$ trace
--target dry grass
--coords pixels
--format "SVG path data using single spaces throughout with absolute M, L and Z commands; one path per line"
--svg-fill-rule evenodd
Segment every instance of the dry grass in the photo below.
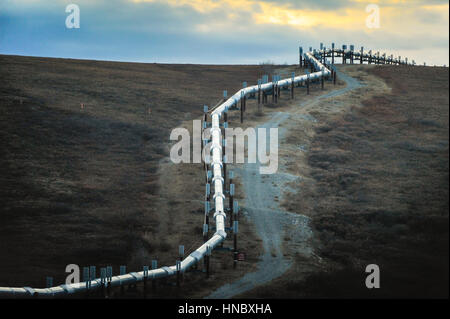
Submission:
M 365 81 L 368 86 L 328 104 L 339 111 L 329 112 L 323 104 L 310 111 L 320 122 L 305 130 L 294 131 L 289 138 L 293 144 L 296 136 L 307 145 L 308 153 L 292 157 L 300 163 L 292 165 L 291 170 L 304 176 L 302 184 L 296 186 L 300 196 L 292 196 L 284 202 L 286 209 L 311 216 L 314 228 L 317 259 L 308 260 L 296 255 L 296 262 L 285 276 L 269 285 L 248 293 L 244 297 L 283 297 L 287 298 L 314 297 L 348 298 L 377 297 L 399 298 L 404 297 L 448 297 L 448 182 L 448 121 L 449 115 L 448 68 L 396 67 L 369 67 L 365 69 L 347 66 L 345 71 Z M 377 263 L 381 270 L 381 289 L 371 291 L 365 287 L 365 265 Z M 388 86 L 379 83 L 381 78 Z
M 215 66 L 124 63 L 4 56 L 0 56 L 0 118 L 1 144 L 0 167 L 0 198 L 2 202 L 0 213 L 0 286 L 45 286 L 45 276 L 54 276 L 56 285 L 62 283 L 65 277 L 64 269 L 67 264 L 75 263 L 81 266 L 94 265 L 98 267 L 112 265 L 117 273 L 119 265 L 127 265 L 129 271 L 137 270 L 157 257 L 160 265 L 174 265 L 178 244 L 184 244 L 187 252 L 200 242 L 203 204 L 203 177 L 200 165 L 169 165 L 167 161 L 170 130 L 186 121 L 200 117 L 204 104 L 214 105 L 221 97 L 224 89 L 233 92 L 241 87 L 242 81 L 255 82 L 258 77 L 271 70 L 271 66 Z M 249 245 L 255 245 L 249 234 Z

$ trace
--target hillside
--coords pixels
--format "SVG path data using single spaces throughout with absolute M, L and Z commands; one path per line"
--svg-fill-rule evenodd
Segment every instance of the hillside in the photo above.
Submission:
M 201 233 L 204 185 L 200 167 L 188 178 L 199 187 L 166 190 L 161 179 L 160 162 L 169 155 L 169 132 L 184 121 L 190 121 L 201 116 L 204 104 L 215 105 L 222 97 L 222 90 L 233 92 L 239 89 L 244 81 L 254 82 L 262 75 L 270 72 L 271 66 L 226 66 L 150 64 L 25 57 L 0 55 L 0 198 L 2 205 L 0 212 L 0 286 L 45 286 L 45 276 L 53 276 L 56 284 L 64 283 L 66 265 L 74 263 L 82 266 L 95 265 L 99 267 L 112 264 L 117 274 L 119 265 L 127 265 L 129 270 L 138 270 L 156 257 L 160 265 L 174 265 L 179 243 L 194 249 L 196 241 L 201 241 Z M 189 202 L 176 201 L 188 192 Z

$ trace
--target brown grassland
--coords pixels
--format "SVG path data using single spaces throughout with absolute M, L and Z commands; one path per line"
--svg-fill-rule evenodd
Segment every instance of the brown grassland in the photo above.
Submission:
M 193 119 L 200 119 L 204 104 L 214 105 L 221 99 L 224 88 L 232 95 L 246 81 L 253 83 L 263 74 L 293 71 L 290 66 L 223 66 L 144 64 L 4 56 L 0 56 L 0 242 L 0 286 L 45 286 L 45 276 L 54 276 L 56 285 L 64 282 L 66 264 L 113 266 L 116 274 L 120 265 L 127 265 L 129 271 L 136 271 L 156 257 L 160 265 L 174 265 L 179 244 L 184 244 L 188 254 L 202 243 L 204 176 L 201 164 L 172 164 L 168 158 L 171 143 L 169 137 L 171 129 L 181 126 L 190 129 Z M 340 66 L 340 70 L 358 79 L 364 86 L 343 96 L 309 105 L 299 111 L 298 102 L 323 94 L 315 87 L 310 97 L 296 95 L 296 101 L 291 101 L 284 95 L 281 103 L 266 105 L 266 114 L 279 111 L 296 113 L 285 125 L 289 132 L 279 150 L 290 173 L 301 177 L 301 182 L 289 185 L 297 192 L 283 197 L 279 204 L 288 211 L 309 216 L 313 232 L 314 258 L 308 259 L 292 250 L 290 235 L 295 237 L 295 228 L 284 239 L 284 254 L 295 262 L 286 274 L 268 284 L 245 293 L 240 297 L 277 298 L 325 297 L 448 297 L 448 167 L 448 131 L 449 117 L 448 68 L 379 66 L 354 66 Z M 233 281 L 254 268 L 261 251 L 261 242 L 246 219 L 242 217 L 239 231 L 246 236 L 239 241 L 239 248 L 246 252 L 246 260 L 233 271 L 231 253 L 216 251 L 212 260 L 212 275 L 209 280 L 200 272 L 187 273 L 181 288 L 175 288 L 173 278 L 159 285 L 150 297 L 203 297 L 223 283 Z M 382 289 L 369 290 L 364 286 L 366 264 L 380 265 Z M 243 126 L 256 125 L 267 117 L 257 113 L 253 100 Z M 238 124 L 238 112 L 229 116 L 232 127 Z M 238 200 L 243 197 L 236 177 Z M 334 89 L 345 86 L 341 80 Z M 326 93 L 333 89 L 327 82 Z M 312 117 L 318 121 L 304 121 Z
M 188 127 L 193 119 L 200 119 L 204 104 L 214 105 L 222 98 L 222 91 L 235 92 L 241 87 L 243 81 L 254 82 L 263 74 L 271 73 L 272 66 L 227 66 L 146 64 L 7 56 L 0 56 L 0 198 L 2 205 L 0 212 L 0 286 L 22 286 L 45 287 L 45 276 L 53 276 L 55 284 L 63 284 L 65 277 L 65 267 L 69 264 L 105 266 L 112 265 L 116 275 L 120 265 L 128 265 L 127 271 L 138 271 L 154 259 L 161 265 L 173 265 L 177 257 L 179 244 L 184 244 L 187 254 L 202 243 L 204 177 L 201 164 L 172 165 L 168 160 L 170 145 L 169 137 L 171 129 L 183 125 Z M 251 227 L 243 222 L 242 229 L 250 236 L 241 245 L 250 252 L 246 262 L 226 276 L 237 277 L 252 267 L 252 260 L 258 256 L 259 242 L 251 234 Z M 231 254 L 218 252 L 212 262 L 212 269 L 229 268 L 232 264 Z M 185 289 L 168 294 L 162 288 L 157 291 L 158 296 L 192 295 L 189 287 L 194 285 L 185 285 Z M 185 280 L 197 282 L 204 274 L 193 275 Z M 212 278 L 222 275 L 215 271 Z M 214 281 L 219 285 L 224 277 Z M 198 283 L 200 287 L 214 288 Z
M 318 103 L 308 111 L 319 121 L 307 127 L 293 124 L 286 142 L 307 145 L 308 151 L 291 154 L 291 172 L 302 174 L 303 180 L 296 188 L 298 195 L 285 197 L 283 204 L 286 209 L 309 216 L 313 223 L 315 260 L 306 260 L 301 254 L 294 255 L 295 263 L 285 275 L 269 284 L 244 294 L 239 297 L 276 298 L 438 298 L 448 297 L 449 227 L 449 143 L 449 105 L 448 68 L 434 67 L 360 66 L 339 66 L 342 71 L 360 80 L 365 86 L 344 96 Z M 367 289 L 364 283 L 366 277 L 365 266 L 372 263 L 377 264 L 381 272 L 381 289 Z M 289 245 L 289 237 L 284 244 Z

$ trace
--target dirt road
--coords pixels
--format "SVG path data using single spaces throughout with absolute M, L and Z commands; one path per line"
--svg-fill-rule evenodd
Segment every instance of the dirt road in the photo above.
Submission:
M 245 195 L 245 201 L 244 216 L 250 219 L 262 241 L 264 252 L 258 263 L 258 271 L 248 273 L 238 280 L 229 284 L 223 285 L 206 298 L 221 298 L 226 299 L 241 294 L 280 276 L 291 266 L 291 260 L 283 255 L 282 248 L 283 238 L 288 230 L 287 226 L 293 225 L 295 230 L 291 235 L 290 245 L 295 245 L 296 252 L 302 254 L 306 257 L 310 257 L 314 253 L 309 241 L 312 236 L 312 232 L 309 226 L 309 217 L 283 210 L 279 204 L 285 190 L 289 191 L 288 183 L 302 178 L 301 177 L 287 173 L 284 159 L 280 157 L 277 174 L 263 175 L 259 174 L 260 162 L 252 164 L 247 163 L 235 169 L 237 174 L 241 177 Z M 340 79 L 345 81 L 346 87 L 315 97 L 309 100 L 298 103 L 298 108 L 292 112 L 276 112 L 271 115 L 269 120 L 257 127 L 264 128 L 278 127 L 280 149 L 283 148 L 283 141 L 286 129 L 279 125 L 287 123 L 290 118 L 299 116 L 308 121 L 315 121 L 314 117 L 303 111 L 306 107 L 311 106 L 320 101 L 342 95 L 361 86 L 357 80 L 342 73 L 338 73 Z M 271 135 L 267 134 L 267 143 Z

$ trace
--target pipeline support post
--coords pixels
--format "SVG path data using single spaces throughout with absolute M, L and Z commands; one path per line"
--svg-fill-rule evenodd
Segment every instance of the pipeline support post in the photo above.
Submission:
M 180 279 L 181 267 L 181 263 L 178 259 L 176 262 L 176 286 L 179 287 L 180 287 Z
M 360 59 L 360 64 L 363 64 L 363 56 L 364 48 L 365 47 L 361 46 Z
M 208 279 L 210 275 L 210 265 L 211 249 L 212 251 L 211 246 L 207 245 L 206 250 L 205 262 L 206 270 L 206 275 Z
M 125 265 L 121 265 L 119 269 L 120 276 L 125 275 L 126 273 L 126 267 Z M 120 290 L 121 296 L 124 296 L 125 292 L 124 286 L 121 282 L 120 286 L 121 288 Z
M 147 283 L 149 268 L 149 266 L 143 266 L 143 297 L 146 298 L 147 294 Z
M 157 285 L 157 280 L 154 275 L 153 273 L 152 278 L 152 289 L 155 290 Z M 156 259 L 154 260 L 152 260 L 152 267 L 151 265 L 152 270 L 153 270 L 157 269 L 158 265 L 158 263 Z
M 258 112 L 261 112 L 261 90 L 262 80 L 260 79 L 258 79 Z
M 325 74 L 324 72 L 324 68 L 322 68 L 321 75 L 321 88 L 323 91 L 324 87 L 324 78 Z
M 309 89 L 310 81 L 310 76 L 308 72 L 307 74 L 306 85 L 307 91 L 307 95 L 311 94 L 310 93 L 310 87 Z
M 103 298 L 106 298 L 106 268 L 104 267 L 103 266 L 100 270 L 101 294 Z
M 235 189 L 235 185 L 234 184 L 230 184 L 230 194 L 229 198 L 230 214 L 230 227 L 234 226 L 233 225 L 233 214 L 234 216 L 233 206 L 232 204 L 234 200 Z
M 291 99 L 294 99 L 294 84 L 295 74 L 293 71 L 292 75 L 291 90 Z
M 334 60 L 335 48 L 335 43 L 332 43 L 332 48 L 331 52 L 332 62 L 330 63 L 334 64 Z
M 244 112 L 242 103 L 242 99 L 241 101 L 240 114 L 240 123 L 243 123 Z
M 299 65 L 301 69 L 303 66 L 303 48 L 301 47 L 299 47 Z
M 109 298 L 111 294 L 111 285 L 112 277 L 113 273 L 112 266 L 107 266 L 106 269 L 106 278 L 107 276 L 106 285 L 106 298 Z
M 238 228 L 238 220 L 235 220 L 233 224 L 233 268 L 236 268 L 238 260 L 237 240 Z

